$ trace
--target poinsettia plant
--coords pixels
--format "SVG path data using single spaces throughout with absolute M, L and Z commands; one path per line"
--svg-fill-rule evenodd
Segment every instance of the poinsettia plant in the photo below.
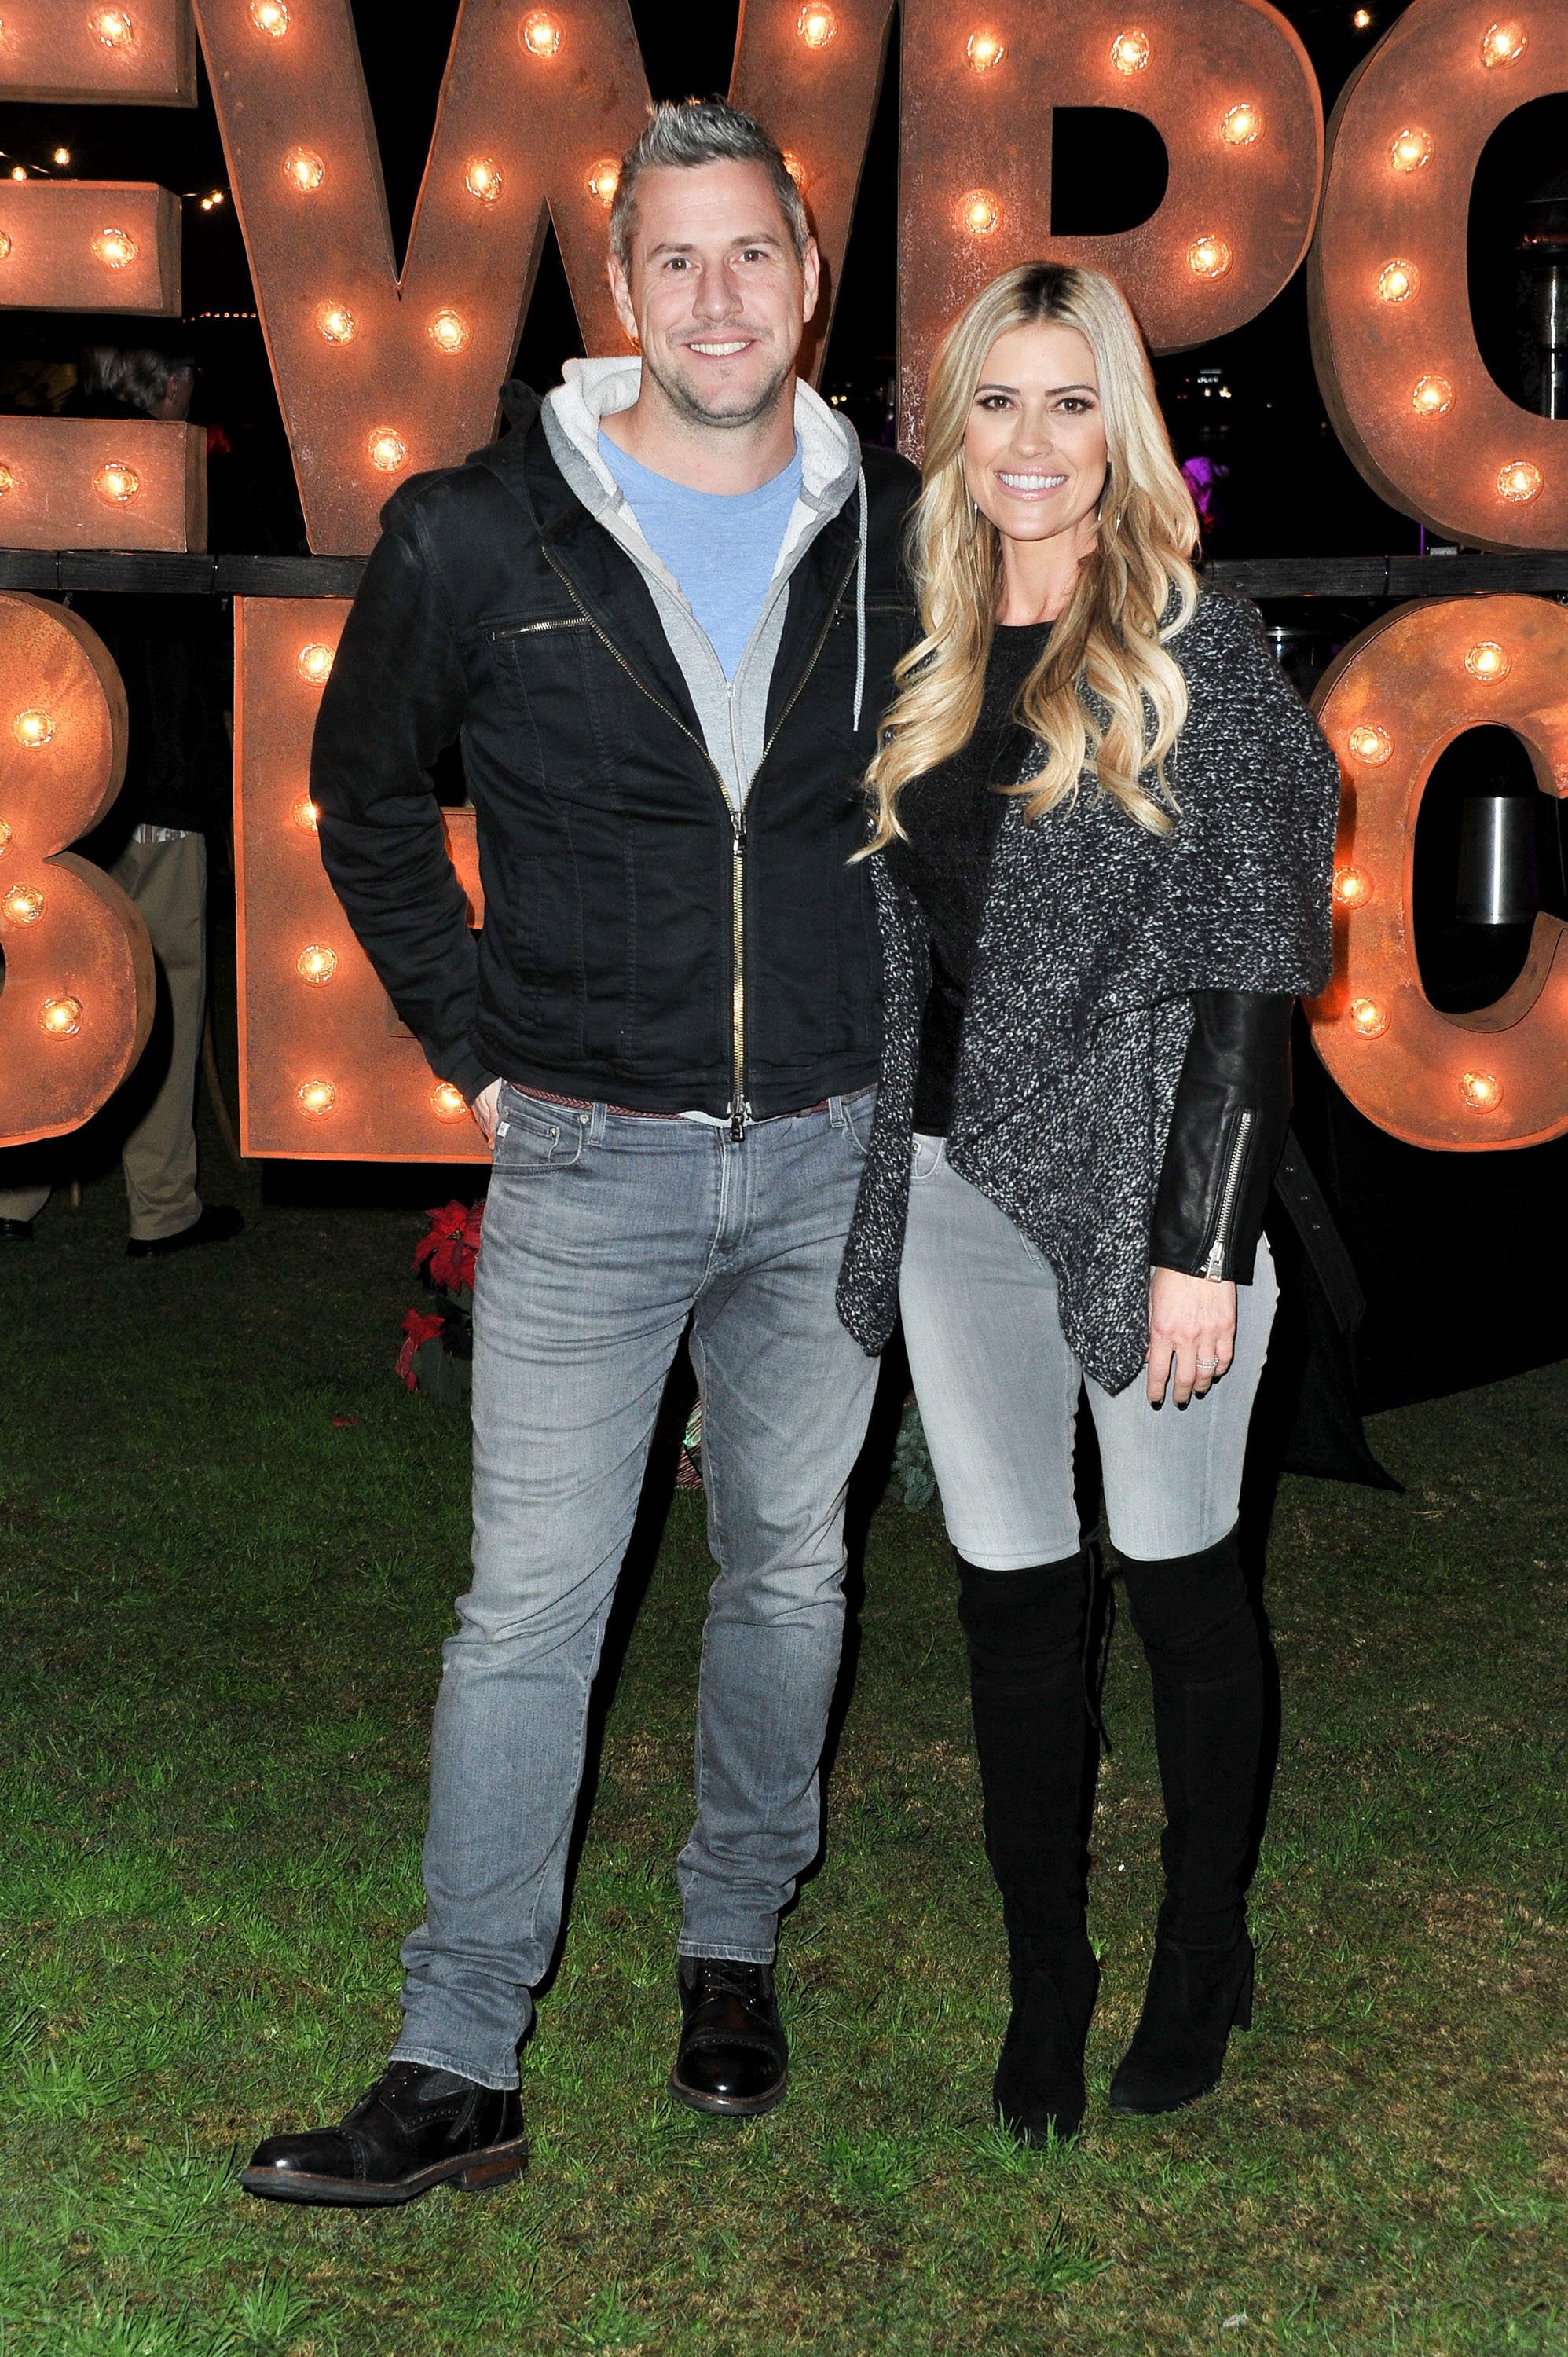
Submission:
M 483 1202 L 469 1206 L 456 1200 L 426 1211 L 431 1227 L 415 1248 L 413 1265 L 432 1291 L 444 1297 L 447 1306 L 440 1311 L 410 1310 L 403 1322 L 404 1340 L 396 1362 L 396 1372 L 407 1387 L 450 1404 L 467 1398 L 471 1391 L 473 1285 L 482 1230 Z

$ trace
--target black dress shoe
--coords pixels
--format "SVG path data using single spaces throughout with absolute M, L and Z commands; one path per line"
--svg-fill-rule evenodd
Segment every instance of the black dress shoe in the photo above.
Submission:
M 34 1240 L 34 1227 L 32 1220 L 20 1220 L 8 1218 L 0 1218 L 0 1243 L 23 1243 Z
M 678 1966 L 678 1986 L 683 2015 L 682 2031 L 669 2092 L 692 2108 L 713 2114 L 750 2116 L 769 2111 L 781 2100 L 788 2085 L 788 2046 L 777 2009 L 771 1967 L 726 1959 L 682 1958 Z
M 519 2092 L 489 2090 L 454 2073 L 395 2061 L 337 2126 L 269 2137 L 260 2144 L 239 2179 L 243 2190 L 261 2198 L 328 2206 L 368 2207 L 403 2205 L 445 2181 L 466 2192 L 489 2190 L 521 2176 L 528 2161 Z
M 1028 2146 L 1045 2147 L 1053 2136 L 1065 2142 L 1079 2131 L 1086 2104 L 1084 2054 L 1099 1986 L 1099 1968 L 1086 1936 L 1073 1940 L 1047 1943 L 1015 1936 L 1010 1943 L 1011 2017 L 993 2082 L 993 2105 L 998 2123 Z
M 202 1245 L 226 1241 L 242 1232 L 245 1224 L 243 1215 L 233 1207 L 214 1206 L 204 1208 L 194 1223 L 171 1236 L 153 1239 L 130 1238 L 127 1244 L 127 1256 L 135 1259 L 167 1255 Z
M 1113 2078 L 1110 2092 L 1111 2107 L 1125 2115 L 1156 2115 L 1177 2109 L 1209 2091 L 1220 2080 L 1230 2030 L 1251 2029 L 1254 1961 L 1252 1943 L 1243 1928 L 1233 1941 L 1219 1947 L 1200 1947 L 1157 1935 L 1142 2015 L 1134 2037 Z

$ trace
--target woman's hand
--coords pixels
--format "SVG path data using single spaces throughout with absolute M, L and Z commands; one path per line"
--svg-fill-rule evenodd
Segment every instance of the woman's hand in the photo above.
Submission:
M 499 1117 L 499 1079 L 488 1084 L 473 1101 L 470 1108 L 473 1117 L 484 1135 L 487 1143 L 493 1150 L 497 1121 Z
M 1192 1396 L 1204 1394 L 1230 1364 L 1234 1348 L 1237 1297 L 1234 1282 L 1218 1282 L 1164 1267 L 1155 1267 L 1151 1271 L 1149 1349 L 1147 1359 L 1147 1395 L 1152 1405 L 1161 1405 L 1169 1383 L 1176 1406 L 1185 1406 Z

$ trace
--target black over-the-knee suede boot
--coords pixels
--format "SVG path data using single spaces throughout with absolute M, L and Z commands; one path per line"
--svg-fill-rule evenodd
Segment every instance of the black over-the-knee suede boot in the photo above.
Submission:
M 1060 1562 L 1016 1571 L 991 1572 L 958 1560 L 961 1620 L 969 1652 L 973 1723 L 983 1787 L 986 1851 L 1001 1894 L 1009 1943 L 1012 2014 L 994 2080 L 993 2097 L 998 2118 L 1026 2142 L 1043 2144 L 1050 2132 L 1069 2137 L 1080 2125 L 1085 2101 L 1083 2055 L 1100 1977 L 1084 1924 L 1084 1823 L 1094 1755 L 1084 1687 L 1083 1652 L 1092 1559 L 1086 1549 Z
M 1235 1532 L 1213 1546 L 1191 1556 L 1150 1562 L 1122 1561 L 1126 1597 L 1152 1674 L 1157 1754 L 1166 1815 L 1161 1848 L 1166 1884 L 1144 2008 L 1133 2040 L 1112 2080 L 1110 2103 L 1119 2111 L 1145 2115 L 1175 2109 L 1209 2090 L 1220 2077 L 1230 2030 L 1251 2025 L 1253 1954 L 1242 1909 L 1254 1856 L 1265 1694 L 1262 1639 L 1241 1570 Z

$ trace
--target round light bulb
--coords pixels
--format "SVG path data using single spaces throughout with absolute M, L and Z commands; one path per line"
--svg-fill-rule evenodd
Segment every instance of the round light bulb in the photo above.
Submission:
M 993 233 L 1000 224 L 1001 210 L 997 199 L 988 190 L 976 188 L 967 191 L 961 199 L 957 210 L 959 225 L 971 235 L 983 236 Z
M 1333 886 L 1333 897 L 1336 902 L 1346 909 L 1364 908 L 1373 896 L 1373 886 L 1370 878 L 1363 869 L 1348 865 L 1336 871 Z
M 1370 11 L 1364 7 L 1359 7 L 1353 13 L 1351 21 L 1354 28 L 1359 31 L 1364 31 L 1369 28 L 1372 21 Z
M 525 16 L 519 28 L 519 38 L 527 52 L 536 59 L 544 59 L 553 58 L 560 49 L 562 38 L 561 27 L 547 10 L 538 9 Z
M 1541 469 L 1529 460 L 1518 459 L 1507 463 L 1500 468 L 1497 479 L 1498 495 L 1509 503 L 1525 504 L 1536 498 L 1543 488 L 1543 479 Z
M 91 250 L 104 267 L 116 271 L 125 268 L 134 260 L 139 251 L 137 241 L 126 231 L 109 227 L 96 234 L 91 242 Z
M 309 795 L 306 794 L 296 799 L 292 807 L 291 816 L 295 824 L 302 831 L 313 835 L 318 833 L 318 809 Z
M 43 892 L 35 886 L 19 884 L 11 888 L 0 901 L 0 907 L 13 922 L 19 925 L 32 924 L 41 918 L 46 906 Z
M 274 38 L 282 38 L 289 29 L 290 13 L 285 0 L 250 0 L 248 14 L 251 24 L 257 31 Z
M 1359 1035 L 1369 1039 L 1382 1036 L 1389 1029 L 1390 1017 L 1387 1007 L 1380 1002 L 1369 997 L 1361 997 L 1351 1002 L 1348 1011 L 1350 1023 Z
M 1502 1084 L 1497 1076 L 1486 1071 L 1468 1071 L 1462 1075 L 1459 1084 L 1460 1095 L 1471 1111 L 1483 1114 L 1492 1111 L 1501 1103 L 1504 1093 Z
M 429 324 L 428 333 L 432 341 L 439 351 L 447 354 L 459 354 L 471 341 L 471 331 L 463 317 L 452 309 L 442 309 L 434 315 Z
M 318 152 L 303 145 L 297 145 L 288 150 L 283 160 L 283 174 L 288 183 L 302 193 L 313 193 L 320 188 L 326 177 L 325 161 Z
M 1455 398 L 1454 388 L 1447 379 L 1436 374 L 1426 374 L 1418 380 L 1412 392 L 1412 405 L 1419 415 L 1430 417 L 1445 414 L 1452 409 Z
M 371 464 L 380 470 L 388 473 L 399 471 L 406 462 L 407 447 L 403 439 L 393 428 L 382 427 L 373 430 L 367 442 L 367 454 Z
M 808 5 L 801 8 L 797 20 L 798 36 L 805 45 L 813 49 L 822 49 L 834 38 L 839 28 L 835 11 L 821 0 L 808 0 Z
M 1384 265 L 1378 277 L 1378 292 L 1380 301 L 1391 304 L 1403 304 L 1419 290 L 1420 275 L 1414 264 L 1397 257 Z
M 1117 71 L 1129 76 L 1144 70 L 1149 62 L 1151 48 L 1147 35 L 1141 28 L 1130 27 L 1118 33 L 1112 42 L 1111 53 L 1112 63 Z
M 136 470 L 122 462 L 111 461 L 101 467 L 92 478 L 93 490 L 106 504 L 125 504 L 135 499 L 140 490 L 140 479 Z
M 1187 250 L 1188 265 L 1194 274 L 1207 279 L 1218 279 L 1230 272 L 1233 258 L 1230 246 L 1225 240 L 1211 234 L 1206 234 L 1192 242 Z
M 52 716 L 41 709 L 33 708 L 22 711 L 13 720 L 13 733 L 20 745 L 28 749 L 36 749 L 48 743 L 55 734 Z
M 465 170 L 465 185 L 468 192 L 482 201 L 493 202 L 499 199 L 503 185 L 503 176 L 499 167 L 489 157 L 477 157 L 470 160 Z
M 13 167 L 10 174 L 12 180 L 17 182 L 26 181 L 28 177 L 27 169 L 24 166 L 17 165 Z
M 1000 63 L 1005 53 L 1005 45 L 999 34 L 990 27 L 977 28 L 971 36 L 966 45 L 966 58 L 972 68 L 980 72 L 985 72 Z
M 1391 145 L 1390 156 L 1392 167 L 1403 173 L 1412 173 L 1424 167 L 1432 159 L 1434 150 L 1434 143 L 1429 132 L 1418 127 L 1407 127 L 1397 135 Z
M 1365 767 L 1378 767 L 1387 762 L 1393 751 L 1393 741 L 1388 732 L 1378 724 L 1357 725 L 1349 731 L 1348 742 L 1352 757 Z
M 329 300 L 318 305 L 315 314 L 315 321 L 319 332 L 329 343 L 339 345 L 351 341 L 356 332 L 356 322 L 352 312 L 340 301 Z
M 117 51 L 131 47 L 135 38 L 134 23 L 126 11 L 120 7 L 104 6 L 91 9 L 87 20 L 90 31 L 105 47 Z
M 331 1114 L 337 1101 L 337 1089 L 330 1081 L 317 1078 L 305 1081 L 296 1091 L 296 1100 L 305 1113 L 314 1118 L 320 1118 Z
M 1466 654 L 1466 667 L 1472 675 L 1483 683 L 1495 683 L 1507 676 L 1511 670 L 1511 660 L 1500 645 L 1493 641 L 1483 641 L 1472 646 Z
M 439 1082 L 431 1092 L 429 1103 L 435 1118 L 446 1124 L 465 1119 L 468 1110 L 467 1100 L 456 1087 L 447 1082 Z
M 329 982 L 337 972 L 338 964 L 338 955 L 330 947 L 319 944 L 311 944 L 302 949 L 295 961 L 296 970 L 302 980 L 311 985 L 320 985 Z
M 301 677 L 313 685 L 319 686 L 325 683 L 333 667 L 334 652 L 332 648 L 321 642 L 310 642 L 303 647 L 296 657 L 296 669 Z
M 1222 138 L 1232 146 L 1243 146 L 1255 144 L 1262 134 L 1264 119 L 1261 110 L 1253 103 L 1243 102 L 1232 106 L 1222 118 L 1219 128 Z
M 1483 36 L 1480 46 L 1481 60 L 1485 67 L 1491 69 L 1511 64 L 1522 54 L 1528 44 L 1528 36 L 1523 27 L 1516 20 L 1499 20 L 1489 25 Z
M 83 1011 L 82 1001 L 69 994 L 52 997 L 44 1002 L 39 1012 L 40 1027 L 52 1037 L 60 1038 L 74 1036 L 80 1031 Z
M 71 160 L 70 150 L 61 146 L 53 151 L 52 160 L 57 167 L 65 167 L 70 166 Z
M 617 160 L 611 157 L 602 157 L 591 165 L 586 176 L 586 188 L 591 197 L 607 210 L 612 205 L 618 183 L 619 168 Z

